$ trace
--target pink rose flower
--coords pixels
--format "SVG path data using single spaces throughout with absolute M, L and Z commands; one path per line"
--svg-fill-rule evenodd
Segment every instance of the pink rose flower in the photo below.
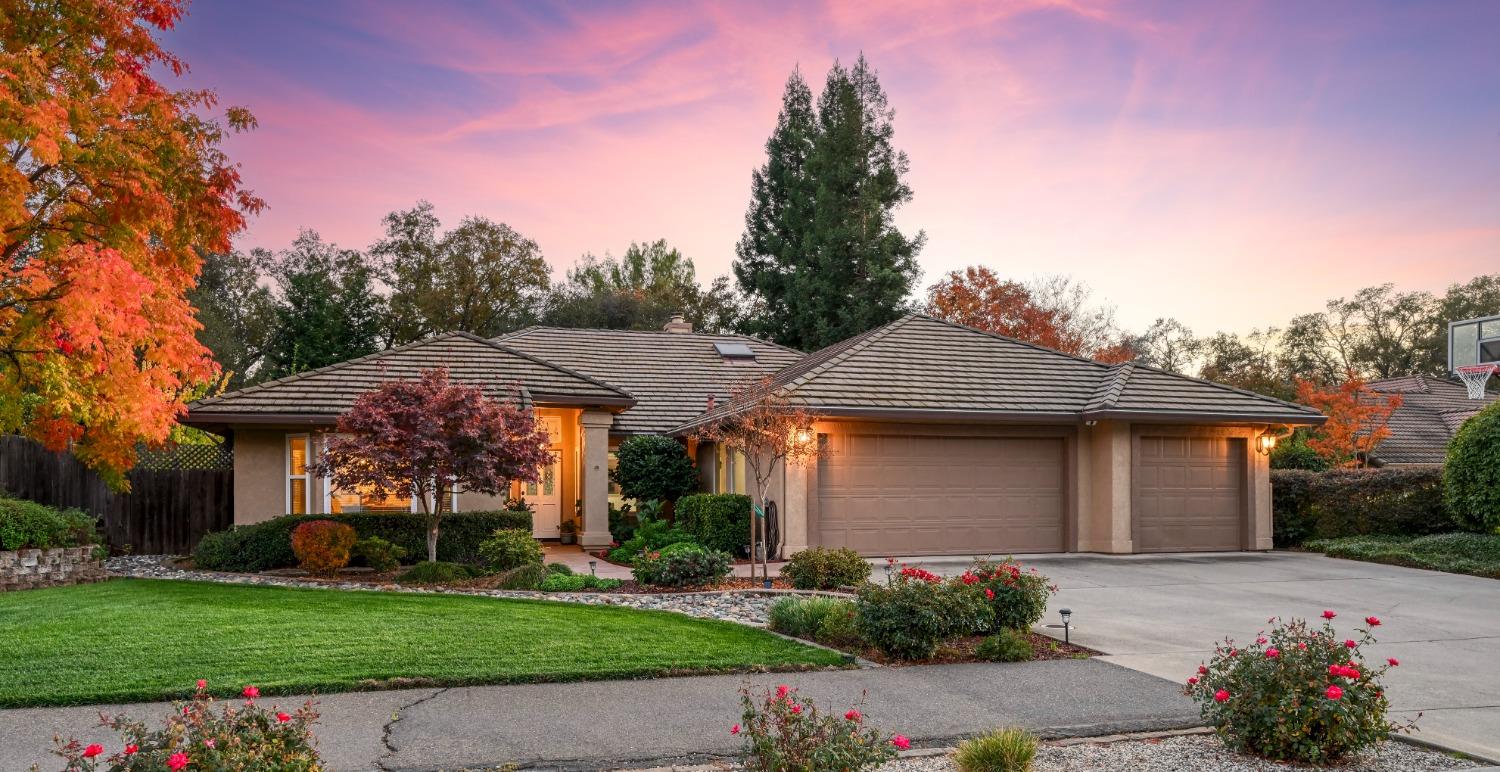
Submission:
M 1296 647 L 1300 650 L 1306 650 L 1308 645 L 1304 642 L 1298 642 Z
M 791 713 L 796 714 L 800 714 L 802 711 L 802 706 L 799 704 L 792 704 L 791 709 Z
M 189 760 L 187 754 L 182 752 L 176 752 L 167 761 L 167 767 L 175 772 L 184 768 L 189 765 Z
M 1365 618 L 1366 624 L 1371 627 L 1379 626 L 1381 624 L 1381 620 L 1375 616 L 1370 616 Z
M 1391 667 L 1399 666 L 1400 662 L 1397 658 L 1388 658 L 1387 662 Z
M 1343 695 L 1343 691 L 1338 685 L 1329 685 L 1324 693 L 1328 700 L 1339 700 Z
M 1343 670 L 1343 666 L 1336 664 L 1329 666 L 1328 671 L 1330 675 L 1338 676 L 1342 674 Z
M 731 735 L 737 735 L 741 732 L 741 728 L 739 724 L 736 724 L 731 727 L 730 731 Z
M 98 744 L 89 744 L 82 753 L 83 758 L 93 758 L 103 753 L 104 749 L 102 745 Z
M 196 689 L 201 690 L 206 689 L 207 683 L 206 679 L 198 679 L 196 682 Z
M 1266 650 L 1265 655 L 1268 658 L 1278 658 L 1280 654 L 1279 650 L 1273 647 Z
M 1268 642 L 1266 638 L 1262 636 L 1256 639 L 1256 643 L 1262 645 L 1266 644 Z
M 989 588 L 985 588 L 985 594 L 988 600 L 992 600 L 995 598 L 995 594 L 993 590 Z
M 291 721 L 291 716 L 284 712 L 279 712 L 276 714 L 276 718 L 279 723 L 285 723 Z
M 776 694 L 777 698 L 785 698 L 790 690 L 788 686 L 784 685 L 780 685 L 777 687 Z
M 1326 620 L 1332 620 L 1337 616 L 1335 612 L 1331 610 L 1324 610 L 1322 613 L 1322 617 Z
M 124 755 L 128 755 L 127 756 L 135 754 L 139 750 L 139 746 L 135 744 L 127 744 L 123 750 Z
M 909 739 L 902 735 L 897 734 L 891 739 L 891 743 L 899 750 L 905 750 L 909 749 L 910 745 Z
M 1199 680 L 1196 676 L 1188 677 L 1187 681 L 1188 685 L 1196 685 Z
M 854 722 L 858 722 L 861 718 L 861 713 L 856 709 L 851 709 L 844 714 L 844 719 Z
M 1205 675 L 1209 672 L 1205 665 L 1200 664 L 1198 668 L 1198 673 L 1201 675 Z
M 254 699 L 259 697 L 260 693 L 257 687 L 250 685 L 252 686 L 247 686 L 243 689 L 242 694 L 246 699 Z
M 1351 639 L 1349 639 L 1344 642 L 1344 647 L 1351 649 L 1355 648 L 1359 645 Z
M 1230 697 L 1230 693 L 1224 689 L 1219 689 L 1214 695 L 1215 701 L 1221 703 L 1226 702 Z

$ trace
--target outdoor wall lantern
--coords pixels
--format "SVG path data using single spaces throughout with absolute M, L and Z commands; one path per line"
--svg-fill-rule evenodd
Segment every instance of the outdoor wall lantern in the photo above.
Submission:
M 1269 432 L 1261 434 L 1258 439 L 1257 448 L 1260 453 L 1264 455 L 1269 455 L 1277 443 L 1277 438 Z
M 811 443 L 813 439 L 813 433 L 811 427 L 804 427 L 797 430 L 795 437 L 797 443 L 805 445 Z

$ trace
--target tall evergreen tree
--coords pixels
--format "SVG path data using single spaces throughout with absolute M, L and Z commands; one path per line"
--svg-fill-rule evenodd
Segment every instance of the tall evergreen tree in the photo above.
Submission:
M 210 350 L 226 376 L 228 388 L 235 389 L 263 380 L 263 359 L 276 319 L 275 303 L 269 290 L 259 283 L 260 275 L 253 256 L 232 252 L 203 254 L 203 267 L 196 286 L 186 294 L 197 312 L 196 317 L 202 326 L 197 333 L 197 340 Z
M 907 237 L 893 224 L 894 210 L 911 199 L 912 191 L 903 179 L 909 168 L 908 158 L 892 146 L 894 113 L 874 71 L 862 55 L 851 70 L 837 63 L 830 70 L 813 120 L 808 90 L 796 72 L 789 81 L 776 130 L 767 144 L 768 163 L 755 173 L 746 232 L 737 250 L 736 275 L 758 318 L 749 328 L 787 345 L 811 351 L 897 318 L 921 271 L 915 260 L 926 236 Z
M 818 128 L 811 92 L 798 69 L 794 69 L 786 85 L 776 126 L 766 144 L 767 162 L 752 174 L 752 200 L 746 215 L 746 229 L 736 247 L 737 257 L 733 269 L 738 285 L 755 311 L 744 320 L 745 332 L 792 345 L 799 341 L 798 322 L 792 311 L 793 295 L 812 269 L 812 262 L 803 245 L 814 220 L 814 187 L 808 175 L 807 164 Z
M 256 250 L 255 257 L 276 287 L 276 325 L 268 344 L 265 363 L 266 377 L 274 378 L 333 364 L 379 350 L 386 303 L 374 290 L 375 272 L 362 253 L 322 241 L 316 231 L 303 231 L 289 249 L 273 254 L 265 250 Z

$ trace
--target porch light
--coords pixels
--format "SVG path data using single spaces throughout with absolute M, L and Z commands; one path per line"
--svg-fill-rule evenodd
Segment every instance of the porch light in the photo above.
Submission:
M 813 434 L 810 427 L 799 428 L 796 433 L 795 438 L 798 444 L 810 444 L 813 438 Z
M 1258 452 L 1264 455 L 1270 454 L 1274 448 L 1277 442 L 1277 437 L 1268 432 L 1262 434 L 1258 437 L 1257 444 L 1257 448 Z

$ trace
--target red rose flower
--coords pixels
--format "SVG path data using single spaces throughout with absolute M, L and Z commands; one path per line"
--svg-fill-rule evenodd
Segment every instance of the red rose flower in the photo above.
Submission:
M 1280 654 L 1279 650 L 1273 647 L 1266 650 L 1265 655 L 1268 658 L 1278 658 Z
M 201 690 L 206 689 L 207 683 L 206 679 L 198 679 L 196 682 L 196 689 Z
M 789 687 L 783 684 L 778 686 L 776 690 L 776 694 L 777 698 L 785 698 L 790 691 Z
M 1397 658 L 1388 658 L 1388 664 L 1393 667 L 1399 666 L 1400 662 Z
M 1224 689 L 1219 689 L 1214 695 L 1215 701 L 1221 703 L 1228 701 L 1230 698 L 1230 693 Z
M 1328 671 L 1330 675 L 1338 676 L 1342 674 L 1343 670 L 1343 666 L 1336 664 L 1329 666 Z
M 1324 693 L 1328 700 L 1339 700 L 1343 695 L 1343 691 L 1338 685 L 1329 685 Z
M 1296 647 L 1300 650 L 1306 650 L 1308 645 L 1304 642 L 1298 642 Z
M 731 727 L 730 731 L 731 735 L 738 735 L 741 730 L 740 724 L 736 724 Z
M 905 750 L 909 749 L 910 745 L 909 739 L 902 735 L 897 734 L 891 739 L 891 743 L 899 750 Z
M 1200 664 L 1198 668 L 1198 673 L 1201 675 L 1205 675 L 1209 672 L 1205 665 Z
M 279 712 L 276 714 L 276 718 L 279 723 L 285 723 L 291 721 L 291 716 L 284 712 Z
M 1349 639 L 1344 642 L 1344 647 L 1351 649 L 1355 648 L 1359 645 L 1351 639 Z
M 127 756 L 135 754 L 139 750 L 139 746 L 135 744 L 127 744 L 123 750 L 124 755 L 128 755 Z
M 260 693 L 257 687 L 250 685 L 252 686 L 247 686 L 243 689 L 242 694 L 246 699 L 254 699 L 259 697 Z
M 989 588 L 985 588 L 985 594 L 988 600 L 992 600 L 995 598 L 995 594 L 993 590 Z
M 1373 616 L 1370 616 L 1365 619 L 1367 625 L 1371 627 L 1379 626 L 1381 624 L 1381 620 L 1377 617 Z
M 175 772 L 184 768 L 189 765 L 189 760 L 187 754 L 182 752 L 176 752 L 167 761 L 167 767 Z
M 102 745 L 98 744 L 91 744 L 86 747 L 82 753 L 83 758 L 93 758 L 103 753 L 104 749 Z
M 1332 620 L 1337 616 L 1335 612 L 1331 610 L 1324 610 L 1322 613 L 1322 617 L 1326 620 Z
M 844 714 L 844 718 L 849 721 L 858 722 L 861 718 L 861 713 L 856 709 L 851 709 Z
M 802 711 L 802 706 L 798 704 L 792 704 L 790 709 L 792 714 L 800 714 Z

